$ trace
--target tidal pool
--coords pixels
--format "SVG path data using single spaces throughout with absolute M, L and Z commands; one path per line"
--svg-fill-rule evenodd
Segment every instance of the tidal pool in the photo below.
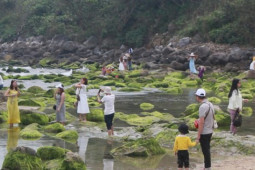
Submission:
M 25 146 L 37 149 L 42 146 L 58 146 L 69 149 L 74 152 L 78 152 L 79 154 L 86 164 L 88 170 L 111 170 L 116 169 L 131 170 L 135 169 L 140 170 L 149 170 L 156 169 L 160 170 L 169 169 L 177 169 L 176 158 L 171 151 L 164 155 L 154 156 L 146 158 L 131 158 L 127 157 L 123 159 L 113 159 L 109 153 L 112 148 L 121 145 L 117 142 L 112 140 L 103 139 L 100 136 L 106 135 L 106 132 L 97 132 L 96 134 L 89 132 L 79 131 L 80 125 L 76 122 L 71 122 L 72 126 L 79 132 L 79 138 L 76 144 L 72 144 L 59 139 L 47 136 L 44 136 L 38 140 L 33 141 L 20 139 L 19 134 L 20 128 L 8 129 L 8 124 L 2 124 L 0 127 L 0 167 L 1 167 L 5 156 L 10 148 L 13 148 L 17 146 Z M 155 108 L 151 111 L 159 111 L 165 113 L 170 113 L 177 117 L 184 111 L 186 106 L 196 102 L 194 95 L 195 89 L 185 89 L 183 95 L 172 95 L 166 94 L 156 91 L 152 93 L 148 92 L 130 93 L 126 93 L 116 92 L 116 111 L 128 114 L 140 114 L 142 111 L 139 106 L 141 103 L 146 102 L 154 104 Z M 238 131 L 238 135 L 255 135 L 255 129 L 254 124 L 255 118 L 254 114 L 248 118 L 243 117 L 243 126 Z M 195 153 L 193 148 L 191 151 L 191 169 L 196 167 L 196 163 L 201 163 L 202 159 L 201 154 Z M 115 122 L 115 128 L 128 126 L 122 122 Z M 89 96 L 94 96 L 97 90 L 89 90 Z M 220 107 L 226 111 L 227 103 L 221 103 Z M 253 103 L 249 103 L 244 106 L 249 106 L 255 109 L 254 104 Z M 214 95 L 209 93 L 209 97 Z

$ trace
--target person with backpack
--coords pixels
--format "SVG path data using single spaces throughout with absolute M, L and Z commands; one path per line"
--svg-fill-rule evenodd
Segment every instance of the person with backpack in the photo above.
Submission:
M 241 81 L 238 79 L 233 79 L 232 81 L 232 85 L 228 95 L 229 101 L 228 107 L 228 111 L 230 114 L 231 119 L 230 128 L 230 134 L 231 132 L 234 136 L 236 134 L 237 130 L 236 126 L 234 126 L 234 120 L 236 116 L 236 112 L 237 113 L 242 111 L 242 103 L 244 102 L 248 102 L 248 99 L 243 99 L 241 93 L 239 89 L 241 86 Z
M 206 93 L 204 89 L 198 89 L 195 94 L 196 98 L 196 100 L 200 103 L 199 112 L 199 125 L 198 130 L 196 143 L 200 142 L 201 149 L 204 156 L 204 164 L 205 170 L 210 170 L 211 168 L 211 161 L 210 144 L 213 131 L 214 121 L 214 113 L 215 113 L 214 109 L 213 104 L 206 99 Z

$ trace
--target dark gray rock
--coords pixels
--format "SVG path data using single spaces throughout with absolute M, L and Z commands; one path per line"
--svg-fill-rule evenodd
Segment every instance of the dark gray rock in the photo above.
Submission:
M 86 49 L 90 49 L 94 48 L 98 45 L 98 41 L 96 37 L 92 36 L 86 40 L 83 44 Z
M 162 53 L 163 55 L 167 55 L 175 51 L 175 49 L 169 46 L 167 46 L 163 49 Z
M 78 49 L 78 46 L 72 41 L 68 41 L 63 43 L 63 47 L 62 47 L 64 52 L 76 52 L 74 51 Z
M 210 63 L 214 65 L 221 65 L 221 66 L 225 65 L 228 61 L 228 55 L 227 57 L 225 53 L 215 53 L 211 55 L 210 55 L 208 60 L 209 60 Z
M 180 39 L 178 43 L 179 48 L 180 47 L 183 47 L 189 45 L 191 42 L 191 38 L 189 37 L 185 37 L 181 39 Z
M 186 69 L 184 65 L 184 64 L 176 62 L 178 61 L 173 61 L 170 65 L 170 67 L 176 70 L 180 70 L 185 71 Z

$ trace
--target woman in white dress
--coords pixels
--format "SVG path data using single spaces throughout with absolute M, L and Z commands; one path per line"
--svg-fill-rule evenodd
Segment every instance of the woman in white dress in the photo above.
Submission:
M 79 101 L 78 102 L 77 108 L 77 112 L 79 115 L 79 120 L 82 121 L 86 122 L 86 114 L 90 113 L 86 92 L 86 90 L 88 82 L 87 78 L 82 78 L 79 83 L 75 85 L 76 89 L 76 94 Z
M 119 60 L 120 64 L 119 62 L 119 71 L 124 71 L 125 70 L 123 62 L 124 61 L 122 55 Z

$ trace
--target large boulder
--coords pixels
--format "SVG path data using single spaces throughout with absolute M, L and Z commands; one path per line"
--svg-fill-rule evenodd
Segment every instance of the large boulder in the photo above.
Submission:
M 62 48 L 63 52 L 69 52 L 67 53 L 71 52 L 75 52 L 77 50 L 78 46 L 72 41 L 66 41 L 68 42 L 64 42 Z
M 209 62 L 214 65 L 223 65 L 227 64 L 228 60 L 228 58 L 226 54 L 227 53 L 218 52 L 220 53 L 213 53 L 213 54 L 209 56 Z
M 49 123 L 49 119 L 47 115 L 46 114 L 27 110 L 22 110 L 20 111 L 21 115 L 21 122 L 23 125 L 27 125 L 33 123 L 37 123 L 41 125 L 45 125 Z
M 251 79 L 255 79 L 255 70 L 249 70 L 247 73 L 247 74 L 246 78 Z
M 42 160 L 37 156 L 36 155 L 36 151 L 33 150 L 33 149 L 25 147 L 18 147 L 14 150 L 9 152 L 5 157 L 2 167 L 2 169 L 11 170 L 32 170 L 30 169 L 42 170 L 44 169 Z
M 185 37 L 181 39 L 180 39 L 178 43 L 179 48 L 180 47 L 183 47 L 189 45 L 191 42 L 191 38 L 189 37 Z
M 37 155 L 43 160 L 50 160 L 55 159 L 64 158 L 65 154 L 68 150 L 58 147 L 50 146 L 42 146 L 44 147 L 40 147 L 37 151 Z
M 156 138 L 151 138 L 149 139 L 139 139 L 135 141 L 128 142 L 125 144 L 112 150 L 111 153 L 112 156 L 116 157 L 121 156 L 140 157 L 146 157 L 154 155 L 164 154 L 165 152 L 165 150 L 164 149 L 160 147 L 159 143 L 154 139 Z
M 187 69 L 183 63 L 180 63 L 176 61 L 172 61 L 174 62 L 171 62 L 170 67 L 176 70 L 182 70 L 183 71 Z

